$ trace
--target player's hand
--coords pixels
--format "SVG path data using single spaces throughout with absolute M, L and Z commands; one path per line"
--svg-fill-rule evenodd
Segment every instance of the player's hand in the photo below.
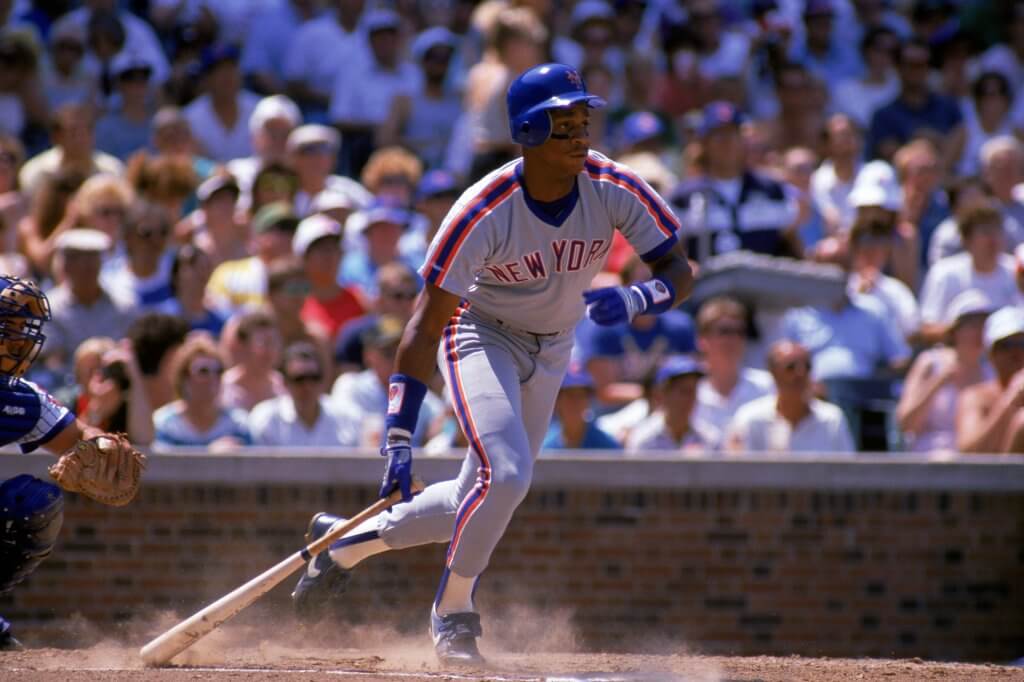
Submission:
M 381 450 L 381 455 L 388 458 L 385 472 L 379 492 L 379 498 L 386 498 L 396 489 L 400 489 L 402 494 L 402 502 L 409 502 L 412 498 L 412 451 L 410 441 L 396 440 L 387 443 Z
M 583 293 L 584 300 L 587 305 L 587 316 L 596 324 L 607 326 L 630 322 L 647 308 L 646 301 L 641 293 L 630 287 L 607 287 L 589 290 Z

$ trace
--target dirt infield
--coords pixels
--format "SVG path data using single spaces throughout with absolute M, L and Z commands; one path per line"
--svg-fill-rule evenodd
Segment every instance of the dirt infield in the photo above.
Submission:
M 241 680 L 271 681 L 322 680 L 386 682 L 434 682 L 438 680 L 493 680 L 497 682 L 643 681 L 666 682 L 783 682 L 806 681 L 824 682 L 928 680 L 985 682 L 992 681 L 1024 680 L 1024 668 L 902 660 L 866 660 L 762 657 L 720 657 L 684 655 L 564 654 L 504 654 L 482 647 L 490 662 L 486 669 L 444 670 L 437 664 L 428 645 L 388 649 L 335 650 L 286 648 L 262 642 L 249 648 L 205 649 L 184 657 L 185 662 L 159 669 L 144 669 L 135 649 L 109 643 L 78 650 L 40 649 L 0 654 L 0 679 L 37 680 L 44 682 L 76 682 L 80 680 L 131 682 L 146 680 L 181 682 Z
M 39 633 L 26 639 L 29 650 L 0 653 L 0 680 L 63 682 L 94 680 L 106 682 L 137 682 L 143 680 L 183 682 L 335 680 L 373 682 L 435 682 L 439 680 L 492 680 L 496 682 L 640 682 L 836 682 L 940 680 L 944 682 L 1024 681 L 1024 668 L 917 660 L 841 659 L 760 656 L 750 657 L 700 655 L 682 641 L 647 642 L 641 653 L 594 653 L 583 650 L 565 612 L 517 608 L 492 619 L 479 645 L 489 664 L 481 669 L 444 669 L 438 664 L 428 635 L 419 627 L 403 627 L 326 620 L 319 625 L 306 627 L 295 622 L 289 613 L 265 607 L 252 609 L 241 620 L 219 627 L 161 668 L 146 668 L 137 654 L 141 646 L 180 620 L 183 614 L 168 612 L 145 613 L 112 629 L 100 629 L 80 617 L 58 622 L 46 638 Z

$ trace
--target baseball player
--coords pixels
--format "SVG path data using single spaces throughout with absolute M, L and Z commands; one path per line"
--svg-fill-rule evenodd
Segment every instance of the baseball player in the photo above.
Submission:
M 589 109 L 606 103 L 587 91 L 577 70 L 557 63 L 533 67 L 511 82 L 507 97 L 512 138 L 523 147 L 523 156 L 491 172 L 462 195 L 436 233 L 420 272 L 426 284 L 402 339 L 390 381 L 384 454 L 388 459 L 380 495 L 401 489 L 404 501 L 357 528 L 310 561 L 292 596 L 300 616 L 314 618 L 323 614 L 327 601 L 343 592 L 351 568 L 364 558 L 384 551 L 433 542 L 449 542 L 445 565 L 431 613 L 430 630 L 438 658 L 445 663 L 481 662 L 476 640 L 482 631 L 474 603 L 474 589 L 514 511 L 528 491 L 533 468 L 573 346 L 573 330 L 584 314 L 600 325 L 623 324 L 639 314 L 659 314 L 672 308 L 687 295 L 693 282 L 690 267 L 676 235 L 679 226 L 669 207 L 651 188 L 628 169 L 589 149 Z M 428 381 L 439 366 L 470 447 L 458 478 L 429 486 L 414 498 L 410 492 L 412 461 L 410 440 Z M 652 268 L 653 279 L 624 286 L 587 290 L 594 276 L 600 272 L 617 229 Z M 310 521 L 309 538 L 320 538 L 339 519 L 321 512 Z
M 81 449 L 96 450 L 90 443 L 97 439 L 108 439 L 119 444 L 122 440 L 81 422 L 42 388 L 22 378 L 38 355 L 44 341 L 43 326 L 51 318 L 48 300 L 34 283 L 9 276 L 0 276 L 0 445 L 18 444 L 23 452 L 30 452 L 41 446 L 63 458 L 50 470 L 63 486 L 70 475 L 80 481 L 90 473 L 81 467 Z M 23 580 L 51 553 L 62 523 L 63 499 L 60 487 L 27 474 L 22 474 L 0 483 L 0 594 L 6 593 Z M 103 454 L 98 475 L 112 482 L 133 465 L 128 460 L 138 454 L 126 447 Z M 10 624 L 0 616 L 0 650 L 22 648 L 10 631 Z M 128 498 L 114 504 L 122 504 L 134 496 L 134 489 Z

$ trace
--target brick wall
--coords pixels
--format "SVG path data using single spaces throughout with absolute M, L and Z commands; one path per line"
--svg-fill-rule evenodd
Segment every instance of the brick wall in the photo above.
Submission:
M 791 486 L 767 485 L 737 469 L 724 480 L 675 487 L 664 479 L 646 486 L 621 483 L 612 470 L 623 462 L 585 464 L 609 469 L 609 486 L 573 484 L 555 472 L 562 465 L 538 466 L 538 480 L 499 545 L 478 595 L 490 629 L 498 629 L 495 616 L 521 604 L 566 615 L 586 648 L 634 649 L 683 640 L 699 651 L 713 652 L 902 657 L 1001 661 L 1024 655 L 1024 491 L 959 475 L 943 483 L 919 471 L 920 490 L 894 490 L 881 481 L 876 488 L 795 479 Z M 374 489 L 360 472 L 339 486 L 314 482 L 347 477 L 318 477 L 306 482 L 260 480 L 250 469 L 249 480 L 203 482 L 184 476 L 155 476 L 132 507 L 113 510 L 70 496 L 58 549 L 25 584 L 0 599 L 0 610 L 27 638 L 61 643 L 64 619 L 76 613 L 106 629 L 156 608 L 171 607 L 184 616 L 230 590 L 298 548 L 308 515 L 320 509 L 354 512 L 372 503 Z M 416 630 L 422 629 L 439 574 L 444 546 L 434 545 L 370 559 L 356 574 L 344 618 L 354 622 L 385 621 Z M 260 602 L 265 607 L 287 609 L 291 579 Z M 399 617 L 409 603 L 422 605 L 422 619 Z M 369 460 L 353 468 L 377 471 L 379 460 Z M 1007 474 L 988 470 L 986 480 L 1006 480 Z M 1009 477 L 1020 481 L 1020 466 Z

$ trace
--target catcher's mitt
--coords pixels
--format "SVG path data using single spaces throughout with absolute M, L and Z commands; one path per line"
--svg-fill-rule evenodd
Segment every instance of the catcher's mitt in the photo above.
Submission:
M 128 504 L 135 496 L 140 486 L 141 473 L 145 465 L 145 456 L 133 447 L 124 434 L 107 434 L 86 440 L 81 440 L 72 448 L 63 454 L 58 461 L 49 468 L 49 473 L 62 488 L 70 492 L 78 492 L 107 505 L 120 506 Z

